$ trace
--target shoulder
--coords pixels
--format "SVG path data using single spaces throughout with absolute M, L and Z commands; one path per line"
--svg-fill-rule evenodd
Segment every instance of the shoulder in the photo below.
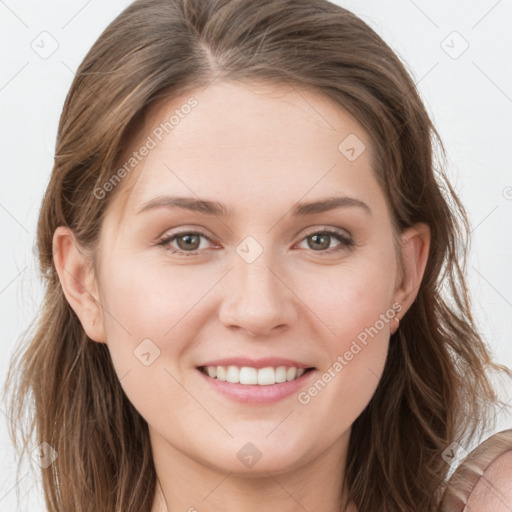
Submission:
M 474 449 L 463 461 L 449 480 L 441 505 L 440 512 L 466 512 L 470 511 L 485 512 L 510 512 L 512 508 L 512 428 L 493 435 Z
M 487 468 L 476 484 L 468 499 L 467 506 L 468 510 L 473 510 L 481 512 L 510 512 L 512 509 L 512 445 L 509 450 L 495 458 Z

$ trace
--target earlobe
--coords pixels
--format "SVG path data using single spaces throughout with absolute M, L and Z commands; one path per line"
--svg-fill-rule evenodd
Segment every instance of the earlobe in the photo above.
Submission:
M 88 337 L 97 342 L 104 342 L 105 338 L 102 309 L 97 297 L 98 287 L 91 260 L 84 250 L 79 245 L 72 230 L 64 226 L 60 226 L 54 231 L 53 242 L 53 259 L 63 291 L 68 302 L 77 315 Z
M 403 268 L 400 281 L 395 292 L 395 298 L 404 308 L 401 314 L 402 317 L 414 301 L 416 297 L 422 281 L 428 258 L 431 240 L 429 226 L 424 223 L 419 223 L 403 231 L 401 238 L 401 252 Z

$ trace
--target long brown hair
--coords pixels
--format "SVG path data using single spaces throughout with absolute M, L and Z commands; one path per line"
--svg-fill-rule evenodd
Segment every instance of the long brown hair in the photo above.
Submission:
M 368 25 L 347 10 L 322 0 L 137 0 L 123 11 L 103 32 L 80 65 L 66 99 L 59 124 L 54 166 L 41 208 L 37 234 L 40 271 L 45 283 L 45 299 L 30 331 L 12 359 L 6 386 L 11 388 L 10 417 L 20 425 L 24 411 L 29 411 L 29 422 L 20 446 L 26 448 L 35 431 L 38 443 L 47 442 L 59 454 L 55 462 L 41 471 L 48 512 L 150 512 L 155 492 L 156 476 L 151 454 L 147 425 L 123 392 L 105 344 L 92 342 L 65 298 L 52 258 L 52 237 L 57 226 L 70 226 L 82 246 L 95 252 L 103 216 L 120 186 L 100 200 L 93 193 L 111 178 L 143 115 L 156 101 L 221 80 L 241 81 L 262 80 L 318 91 L 349 111 L 370 134 L 374 151 L 374 168 L 398 232 L 420 221 L 430 226 L 433 243 L 417 298 L 393 335 L 383 376 L 373 398 L 352 427 L 344 482 L 359 512 L 431 512 L 438 506 L 449 468 L 441 454 L 453 441 L 468 442 L 490 422 L 490 406 L 498 400 L 486 375 L 486 367 L 495 368 L 471 316 L 465 272 L 469 227 L 467 215 L 443 172 L 443 146 L 410 77 L 398 57 Z M 11 436 L 16 443 L 17 431 L 11 426 Z

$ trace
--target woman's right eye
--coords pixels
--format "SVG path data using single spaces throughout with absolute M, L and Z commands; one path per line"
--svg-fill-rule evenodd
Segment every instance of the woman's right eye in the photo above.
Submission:
M 208 240 L 210 239 L 204 234 L 200 232 L 186 231 L 182 231 L 160 239 L 157 245 L 164 246 L 164 248 L 174 254 L 178 253 L 186 255 L 186 256 L 198 254 L 201 249 L 201 238 Z M 172 242 L 176 242 L 178 246 L 177 248 L 171 245 Z

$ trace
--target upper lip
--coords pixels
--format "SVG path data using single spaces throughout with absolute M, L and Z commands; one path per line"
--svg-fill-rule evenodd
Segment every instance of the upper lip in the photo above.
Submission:
M 288 367 L 305 368 L 313 368 L 313 366 L 288 359 L 273 357 L 268 357 L 257 359 L 243 358 L 226 358 L 209 361 L 199 366 L 200 367 L 230 366 L 259 368 L 284 366 Z

